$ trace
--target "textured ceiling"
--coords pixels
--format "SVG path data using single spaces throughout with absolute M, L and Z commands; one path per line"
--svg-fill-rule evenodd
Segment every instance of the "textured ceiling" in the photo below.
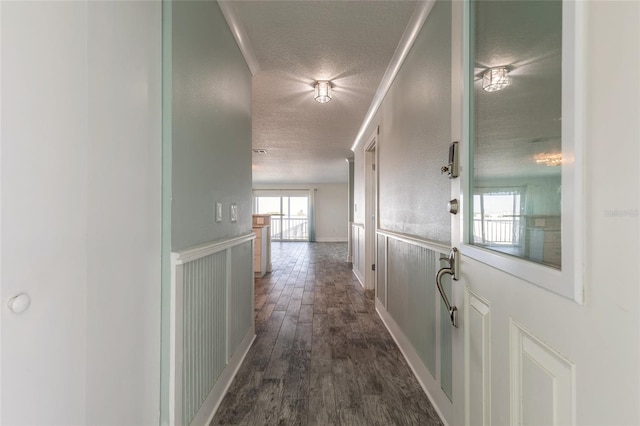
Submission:
M 499 178 L 559 175 L 562 168 L 536 164 L 535 155 L 560 153 L 562 149 L 561 138 L 562 49 L 561 1 L 545 2 L 483 2 L 477 7 L 475 49 L 477 79 L 475 83 L 476 151 L 474 163 L 476 175 L 488 178 Z M 511 84 L 503 91 L 487 92 L 482 90 L 481 74 L 488 68 L 507 65 L 511 70 L 510 75 Z
M 266 154 L 253 154 L 253 183 L 312 183 L 347 182 L 347 169 L 345 158 L 353 156 L 350 147 L 353 143 L 382 77 L 415 8 L 417 2 L 409 1 L 240 1 L 231 3 L 248 37 L 260 67 L 253 79 L 253 149 L 266 149 Z M 313 83 L 317 80 L 331 80 L 333 84 L 333 100 L 325 105 L 313 101 Z

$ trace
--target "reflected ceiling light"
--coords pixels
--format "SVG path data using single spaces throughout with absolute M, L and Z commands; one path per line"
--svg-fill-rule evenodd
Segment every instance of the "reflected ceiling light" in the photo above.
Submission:
M 325 103 L 329 102 L 332 98 L 331 93 L 331 81 L 317 81 L 315 85 L 315 93 L 314 98 L 317 102 L 321 103 Z
M 534 159 L 537 164 L 544 164 L 551 167 L 554 166 L 560 166 L 562 163 L 562 153 L 541 153 L 534 155 Z
M 509 71 L 508 67 L 504 66 L 502 67 L 497 67 L 486 70 L 483 74 L 482 82 L 482 86 L 485 91 L 490 92 L 498 91 L 503 89 L 509 85 L 509 80 L 508 75 Z

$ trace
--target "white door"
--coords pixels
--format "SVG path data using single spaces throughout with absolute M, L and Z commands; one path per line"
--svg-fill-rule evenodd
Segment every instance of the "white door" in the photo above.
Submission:
M 366 198 L 367 202 L 365 208 L 365 230 L 366 234 L 365 239 L 365 244 L 364 287 L 368 290 L 373 290 L 377 288 L 376 283 L 376 279 L 377 275 L 375 271 L 376 265 L 376 241 L 377 219 L 377 191 L 376 150 L 376 134 L 365 149 L 366 169 L 366 180 L 365 184 Z
M 158 424 L 160 397 L 160 130 L 161 4 L 154 2 L 30 2 L 0 2 L 1 113 L 0 118 L 0 213 L 0 343 L 0 425 L 138 424 Z
M 460 309 L 460 325 L 453 333 L 454 363 L 454 424 L 502 425 L 507 424 L 639 424 L 639 259 L 640 227 L 639 223 L 640 95 L 640 2 L 477 2 L 471 5 L 454 2 L 454 81 L 474 81 L 468 97 L 461 86 L 454 87 L 453 128 L 461 143 L 461 178 L 452 180 L 452 196 L 462 201 L 462 211 L 453 217 L 453 238 L 461 252 L 459 281 L 453 283 L 453 302 Z M 482 78 L 487 69 L 505 66 L 509 85 L 501 88 L 501 70 Z M 463 49 L 462 28 L 472 41 Z M 463 73 L 465 63 L 472 72 Z
M 1 6 L 2 74 L 2 129 L 1 197 L 2 203 L 1 254 L 2 412 L 1 423 L 6 424 L 80 424 L 84 422 L 86 291 L 86 163 L 78 160 L 86 157 L 86 131 L 80 123 L 86 122 L 86 4 L 72 2 L 58 3 L 3 2 Z M 21 313 L 13 312 L 8 305 L 9 299 L 21 294 L 23 301 L 30 297 L 30 306 Z M 17 312 L 26 308 L 15 305 Z

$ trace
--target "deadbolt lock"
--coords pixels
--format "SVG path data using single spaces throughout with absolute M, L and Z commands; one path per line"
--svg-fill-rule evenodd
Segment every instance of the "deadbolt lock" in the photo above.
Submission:
M 457 199 L 453 199 L 449 201 L 447 206 L 448 210 L 451 214 L 458 214 L 459 204 Z

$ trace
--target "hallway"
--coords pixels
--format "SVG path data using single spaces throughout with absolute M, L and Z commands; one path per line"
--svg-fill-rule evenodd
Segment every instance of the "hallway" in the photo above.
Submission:
M 441 421 L 382 322 L 375 312 L 373 295 L 365 292 L 346 264 L 346 243 L 289 243 L 272 244 L 273 272 L 256 281 L 255 302 L 256 339 L 211 424 L 216 425 L 274 425 L 279 424 L 302 425 L 441 425 Z

